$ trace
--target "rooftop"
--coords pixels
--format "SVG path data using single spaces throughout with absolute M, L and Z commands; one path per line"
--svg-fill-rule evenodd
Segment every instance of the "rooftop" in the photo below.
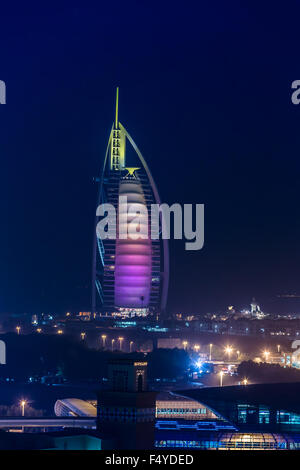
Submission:
M 279 409 L 300 414 L 300 382 L 292 383 L 274 383 L 233 386 L 213 387 L 178 391 L 178 393 L 213 407 L 217 402 L 231 404 L 245 403 L 253 405 L 261 404 L 269 407 L 272 409 Z

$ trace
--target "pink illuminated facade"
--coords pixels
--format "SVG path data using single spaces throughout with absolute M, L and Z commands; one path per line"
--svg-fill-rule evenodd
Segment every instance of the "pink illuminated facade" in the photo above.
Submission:
M 115 306 L 129 308 L 139 308 L 149 307 L 151 286 L 152 260 L 152 246 L 150 237 L 146 238 L 131 239 L 129 235 L 124 239 L 117 238 L 116 243 L 115 276 L 114 294 Z M 142 187 L 138 177 L 133 177 L 120 180 L 119 195 L 127 198 L 128 204 L 132 203 L 146 207 L 145 199 Z M 134 223 L 135 214 L 128 213 L 126 216 L 118 215 L 118 226 L 122 227 L 124 233 L 129 223 Z M 143 215 L 139 218 L 139 224 L 143 224 L 148 233 L 148 220 L 147 216 Z M 120 204 L 121 213 L 126 211 L 122 208 L 122 204 Z

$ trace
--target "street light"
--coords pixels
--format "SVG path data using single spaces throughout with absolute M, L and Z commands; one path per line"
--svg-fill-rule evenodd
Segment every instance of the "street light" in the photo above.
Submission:
M 42 329 L 41 328 L 37 328 L 36 332 L 37 330 L 37 333 L 41 333 L 42 331 Z
M 242 382 L 245 387 L 248 383 L 248 379 L 246 378 L 244 378 Z
M 238 350 L 236 351 L 237 355 L 237 359 L 239 359 L 240 351 Z
M 224 386 L 223 385 L 223 378 L 224 372 L 222 371 L 221 370 L 219 374 L 220 376 L 220 387 Z
M 103 348 L 105 348 L 105 344 L 107 336 L 107 335 L 104 334 L 100 337 L 102 338 Z
M 282 346 L 278 345 L 277 346 L 277 350 L 279 354 L 280 352 L 280 347 Z
M 209 344 L 209 361 L 213 360 L 212 359 L 212 348 L 213 344 Z
M 230 346 L 226 346 L 225 351 L 225 352 L 228 356 L 229 361 L 230 359 L 231 353 L 233 352 L 233 348 Z
M 132 346 L 134 342 L 132 341 L 130 341 L 130 352 L 132 352 Z
M 199 345 L 194 345 L 194 349 L 197 353 L 199 351 L 200 347 Z
M 112 347 L 112 352 L 114 349 L 114 345 L 115 339 L 112 339 L 111 343 Z
M 124 339 L 123 337 L 119 337 L 118 339 L 119 341 L 120 351 L 122 351 L 122 343 Z
M 81 334 L 80 335 L 82 340 L 84 340 L 86 336 L 86 333 L 85 332 L 81 332 Z
M 19 326 L 16 327 L 17 332 L 18 336 L 20 333 L 21 327 Z
M 57 332 L 57 334 L 61 335 L 62 333 L 63 335 L 63 332 L 60 328 Z
M 270 355 L 270 352 L 266 350 L 263 352 L 264 357 L 265 355 L 265 357 L 267 363 Z
M 21 400 L 20 403 L 21 410 L 22 416 L 23 418 L 25 415 L 25 405 L 27 404 L 26 400 Z
M 186 349 L 188 344 L 188 341 L 183 341 L 182 343 L 184 347 L 184 349 Z

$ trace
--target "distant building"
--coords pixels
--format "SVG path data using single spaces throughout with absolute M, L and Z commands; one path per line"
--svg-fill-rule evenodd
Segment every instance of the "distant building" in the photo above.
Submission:
M 250 311 L 251 315 L 259 319 L 261 319 L 265 317 L 266 316 L 261 310 L 260 306 L 256 301 L 254 297 L 250 305 Z
M 220 419 L 217 415 L 212 412 L 207 406 L 203 405 L 196 401 L 170 392 L 162 392 L 158 393 L 155 405 L 155 415 L 157 420 L 166 419 L 202 420 L 211 419 Z M 96 417 L 97 413 L 97 402 L 89 399 L 88 401 L 75 398 L 69 398 L 67 399 L 60 399 L 56 401 L 54 408 L 56 416 L 61 417 Z
M 181 439 L 181 446 L 212 449 L 300 449 L 300 407 L 299 403 L 300 383 L 280 383 L 278 384 L 265 384 L 233 386 L 187 390 L 181 391 L 184 395 L 200 402 L 216 412 L 225 421 L 236 428 L 236 432 L 230 433 L 196 431 L 188 433 L 182 429 L 179 433 L 169 430 L 157 444 L 160 447 L 178 447 Z
M 1 435 L 0 444 L 0 450 L 55 450 L 104 450 L 113 449 L 113 441 L 107 438 L 100 433 L 92 430 L 80 429 L 67 429 L 62 431 L 45 433 L 37 432 L 23 433 L 25 432 L 6 432 L 0 431 Z
M 99 181 L 99 193 L 98 204 L 107 203 L 115 209 L 116 220 L 114 224 L 113 233 L 101 238 L 95 233 L 93 256 L 92 305 L 92 313 L 99 311 L 103 315 L 109 315 L 123 317 L 146 317 L 151 314 L 156 316 L 165 310 L 167 297 L 169 275 L 168 240 L 152 236 L 151 215 L 151 204 L 160 204 L 159 194 L 149 168 L 140 151 L 131 137 L 118 118 L 118 88 L 117 90 L 115 119 L 110 134 L 102 171 Z M 128 225 L 136 218 L 134 212 L 128 214 L 125 200 L 143 209 L 139 224 L 147 231 L 146 237 L 141 236 L 134 239 L 127 234 Z M 157 233 L 161 233 L 161 218 L 157 228 Z M 126 145 L 130 144 L 130 151 L 126 153 Z M 121 236 L 118 229 L 123 231 Z M 96 226 L 99 222 L 97 217 Z
M 88 401 L 75 398 L 69 398 L 57 400 L 54 407 L 55 415 L 60 416 L 96 417 L 97 415 L 97 405 L 96 401 Z
M 196 420 L 219 419 L 210 409 L 196 401 L 182 396 L 175 393 L 166 392 L 162 392 L 157 396 L 156 405 L 156 416 L 157 420 L 165 419 Z
M 183 342 L 181 338 L 158 338 L 157 341 L 157 346 L 158 348 L 175 349 L 173 348 L 183 349 L 184 347 Z
M 108 390 L 100 391 L 98 395 L 98 414 L 97 425 L 99 430 L 106 435 L 114 437 L 116 449 L 151 449 L 154 445 L 155 413 L 155 402 L 156 392 L 147 391 L 147 363 L 140 355 L 133 359 L 122 356 L 118 358 L 111 360 L 108 365 Z

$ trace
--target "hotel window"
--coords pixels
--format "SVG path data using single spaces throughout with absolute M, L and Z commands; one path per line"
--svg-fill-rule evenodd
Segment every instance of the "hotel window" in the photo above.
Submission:
M 287 424 L 300 424 L 300 415 L 283 411 L 277 411 L 277 421 L 278 423 Z
M 259 413 L 259 424 L 269 424 L 270 420 L 270 413 L 268 409 L 266 408 L 261 408 L 260 406 Z

